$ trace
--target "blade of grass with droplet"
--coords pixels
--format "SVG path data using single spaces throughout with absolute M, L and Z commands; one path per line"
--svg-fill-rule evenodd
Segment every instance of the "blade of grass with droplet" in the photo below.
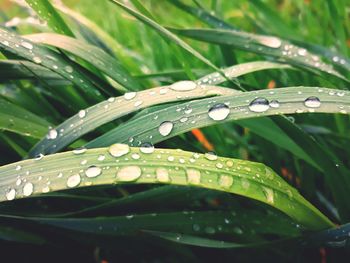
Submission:
M 11 80 L 24 79 L 30 79 L 32 80 L 37 78 L 33 73 L 34 72 L 43 79 L 50 84 L 57 85 L 61 82 L 61 85 L 69 85 L 71 82 L 64 79 L 61 76 L 54 72 L 37 64 L 28 61 L 22 60 L 0 60 L 0 81 L 6 82 Z
M 69 36 L 73 36 L 73 34 L 65 22 L 61 17 L 56 11 L 55 9 L 48 0 L 25 0 L 28 4 L 37 14 L 42 20 L 46 21 L 49 27 L 54 31 L 60 34 L 68 35 Z
M 221 123 L 210 118 L 208 114 L 208 109 L 216 105 L 224 104 L 228 105 L 226 113 L 228 117 L 222 121 L 245 119 L 255 117 L 284 114 L 312 112 L 337 113 L 349 113 L 350 105 L 350 101 L 349 92 L 324 88 L 300 87 L 294 87 L 292 88 L 281 88 L 277 89 L 272 93 L 268 90 L 264 90 L 240 93 L 235 95 L 203 99 L 173 106 L 143 115 L 139 118 L 133 119 L 88 143 L 86 147 L 97 147 L 109 145 L 115 142 L 122 142 L 137 146 L 143 143 L 156 143 L 193 129 L 215 124 Z M 350 185 L 346 170 L 344 170 L 339 159 L 334 163 L 334 159 L 313 140 L 312 140 L 296 126 L 288 122 L 276 118 L 275 121 L 280 124 L 280 129 L 284 129 L 290 138 L 300 146 L 294 149 L 293 153 L 313 165 L 324 173 L 327 182 L 332 190 L 334 197 L 341 207 L 341 213 L 344 220 L 348 218 L 350 209 L 349 204 L 345 202 L 347 193 L 338 189 L 342 185 Z M 278 100 L 279 104 L 277 108 L 270 107 L 263 112 L 257 113 L 249 110 L 249 103 L 258 97 L 267 99 L 269 101 Z M 316 98 L 321 101 L 320 107 L 314 108 L 306 107 L 305 102 L 306 98 Z M 172 123 L 172 128 L 166 136 L 162 135 L 159 130 L 162 123 L 167 121 Z M 338 163 L 341 167 L 336 170 L 335 163 Z M 191 109 L 190 113 L 186 115 L 186 109 Z M 336 179 L 332 177 L 333 174 L 337 174 Z M 141 128 L 138 123 L 143 123 Z M 286 149 L 290 151 L 293 149 Z
M 83 74 L 77 64 L 76 64 L 60 55 L 56 52 L 48 48 L 36 44 L 12 32 L 2 28 L 0 28 L 0 50 L 4 50 L 19 56 L 32 62 L 40 65 L 56 73 L 75 84 L 79 88 L 87 95 L 89 99 L 96 102 L 103 97 L 94 85 L 91 79 L 87 74 Z
M 311 53 L 305 49 L 296 46 L 287 41 L 275 37 L 259 35 L 249 33 L 230 30 L 218 29 L 180 29 L 170 28 L 171 31 L 181 35 L 202 41 L 222 45 L 227 45 L 259 54 L 271 56 L 276 58 L 280 61 L 314 71 L 321 71 L 335 76 L 349 82 L 349 80 L 334 69 L 331 65 L 324 63 L 318 55 Z
M 102 185 L 120 183 L 162 183 L 180 185 L 189 185 L 233 193 L 263 202 L 283 212 L 297 222 L 311 229 L 322 229 L 333 225 L 326 217 L 308 202 L 294 189 L 265 165 L 248 161 L 203 155 L 177 150 L 158 149 L 150 151 L 153 153 L 144 153 L 142 149 L 136 148 L 130 148 L 126 145 L 112 145 L 109 149 L 103 148 L 80 151 L 60 153 L 42 157 L 38 160 L 32 159 L 10 164 L 0 167 L 0 175 L 3 179 L 0 184 L 0 200 L 3 201 L 41 194 L 42 192 L 53 191 L 92 185 Z M 21 181 L 16 184 L 20 175 Z
M 248 41 L 240 43 L 236 43 L 241 46 L 240 47 L 233 44 L 236 47 L 241 48 L 245 50 L 255 52 L 261 54 L 265 54 L 260 51 L 265 51 L 259 44 L 257 49 L 250 47 L 250 41 L 249 37 L 252 35 L 242 31 L 238 31 L 236 28 L 222 20 L 209 13 L 205 10 L 200 8 L 196 8 L 185 4 L 180 1 L 176 0 L 171 0 L 170 2 L 184 11 L 190 13 L 209 25 L 217 29 L 223 29 L 231 31 L 236 34 L 239 38 L 246 36 L 245 34 L 248 34 Z M 295 55 L 302 57 L 309 53 L 305 59 L 311 62 L 317 58 L 316 54 L 326 58 L 332 63 L 344 68 L 349 71 L 350 65 L 348 59 L 342 55 L 325 48 L 324 47 L 316 48 L 309 44 L 298 41 L 290 41 L 296 43 L 296 46 L 292 49 L 298 49 Z M 270 36 L 263 36 L 255 35 L 256 37 L 255 41 L 257 40 L 261 45 L 261 41 L 265 42 L 272 41 L 277 38 Z M 341 75 L 336 71 L 329 65 L 325 65 L 324 71 L 328 73 L 333 74 L 344 79 L 344 75 Z M 283 57 L 288 61 L 289 59 L 288 57 L 293 60 L 292 54 L 289 53 L 291 48 L 289 46 L 288 50 L 280 52 L 280 55 L 287 55 Z M 310 64 L 314 69 L 316 65 L 321 65 L 321 61 L 315 60 L 314 65 Z M 265 4 L 252 1 L 252 4 L 260 6 Z M 291 44 L 287 41 L 281 40 L 285 46 Z M 283 30 L 278 32 L 284 33 L 291 30 Z M 270 55 L 275 56 L 271 52 L 267 52 L 266 55 Z M 304 50 L 302 47 L 308 48 L 308 50 Z M 264 9 L 260 8 L 259 10 L 260 12 Z M 332 72 L 327 72 L 330 68 Z M 280 27 L 283 23 L 279 23 Z M 297 47 L 300 43 L 301 47 Z M 297 64 L 301 63 L 297 60 Z M 348 81 L 348 77 L 344 80 Z M 270 21 L 272 16 L 269 16 Z M 289 28 L 287 26 L 283 26 L 286 28 Z M 296 34 L 291 34 L 294 36 Z
M 95 105 L 85 110 L 87 116 L 82 118 L 77 114 L 68 119 L 55 129 L 59 130 L 63 129 L 65 132 L 55 140 L 51 140 L 44 138 L 30 151 L 29 155 L 34 156 L 40 153 L 46 154 L 56 152 L 68 145 L 81 136 L 93 130 L 101 125 L 135 111 L 154 105 L 173 101 L 186 100 L 193 98 L 198 98 L 213 95 L 233 94 L 238 92 L 230 89 L 217 87 L 213 88 L 203 86 L 186 92 L 174 90 L 168 87 L 160 87 L 144 91 L 141 91 L 136 94 L 130 93 L 124 96 L 132 98 L 128 100 L 123 97 L 112 98 L 108 100 Z M 278 63 L 264 62 L 257 61 L 242 64 L 225 69 L 223 71 L 227 78 L 237 77 L 243 74 L 265 69 L 280 68 L 285 68 L 286 66 Z M 220 83 L 224 78 L 218 73 L 214 73 L 202 78 L 197 83 Z M 162 95 L 157 97 L 157 94 Z
M 65 6 L 61 2 L 60 4 L 56 3 L 54 7 L 61 12 L 77 23 L 87 29 L 91 31 L 106 44 L 111 49 L 116 53 L 119 58 L 123 60 L 123 65 L 130 65 L 130 68 L 137 68 L 140 66 L 134 60 L 129 58 L 134 58 L 140 61 L 141 57 L 138 54 L 132 51 L 127 49 L 124 47 L 112 37 L 108 34 L 95 23 L 86 17 L 79 13 Z
M 39 223 L 77 232 L 99 236 L 119 237 L 122 236 L 134 236 L 141 232 L 150 234 L 165 233 L 164 231 L 177 231 L 181 233 L 177 237 L 177 241 L 181 243 L 181 237 L 188 235 L 195 235 L 199 238 L 208 237 L 221 239 L 225 237 L 230 240 L 235 240 L 237 245 L 246 246 L 263 245 L 260 243 L 270 242 L 281 238 L 285 239 L 300 237 L 302 228 L 280 214 L 276 214 L 272 213 L 268 214 L 252 211 L 229 212 L 223 211 L 187 211 L 185 212 L 157 213 L 147 214 L 143 213 L 129 214 L 125 216 L 120 216 L 91 218 L 53 218 L 26 216 L 26 217 L 7 215 L 0 215 L 0 217 L 7 219 L 14 219 L 18 221 L 33 221 Z M 212 239 L 212 242 L 206 244 L 207 246 L 224 248 L 224 241 Z M 202 245 L 192 238 L 192 244 L 198 246 Z M 274 235 L 273 239 L 263 237 L 270 234 Z M 261 221 L 268 222 L 262 228 Z M 226 246 L 230 244 L 229 240 Z
M 64 50 L 82 59 L 87 61 L 101 71 L 112 78 L 117 82 L 129 90 L 137 90 L 141 89 L 140 85 L 123 67 L 117 60 L 98 47 L 88 44 L 84 42 L 67 36 L 49 33 L 39 33 L 41 34 L 27 35 L 26 34 L 25 38 L 37 43 L 48 45 Z
M 43 119 L 28 111 L 5 100 L 0 97 L 0 129 L 9 131 L 17 133 L 25 136 L 29 136 L 37 139 L 42 138 L 43 135 L 46 134 L 48 127 L 50 123 Z

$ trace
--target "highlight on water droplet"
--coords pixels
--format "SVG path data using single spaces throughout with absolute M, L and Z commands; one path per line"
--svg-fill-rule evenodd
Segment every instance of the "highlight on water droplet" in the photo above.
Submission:
M 189 184 L 193 184 L 197 185 L 200 184 L 201 176 L 201 175 L 200 171 L 199 171 L 195 169 L 187 169 L 186 171 L 187 177 L 187 181 Z
M 259 98 L 261 97 L 254 99 L 249 105 L 249 110 L 253 112 L 260 113 L 267 111 L 269 108 L 270 107 L 269 102 L 266 98 Z
M 233 177 L 228 175 L 221 175 L 219 178 L 219 185 L 224 188 L 230 188 L 232 186 L 233 182 Z
M 79 118 L 84 118 L 86 115 L 86 111 L 84 110 L 80 110 L 78 114 Z
M 85 175 L 90 178 L 93 178 L 98 176 L 102 173 L 102 169 L 99 167 L 93 165 L 89 167 L 85 170 Z
M 110 146 L 108 150 L 110 154 L 114 157 L 120 157 L 130 152 L 130 147 L 126 144 L 114 144 Z
M 85 147 L 81 147 L 76 149 L 75 149 L 71 152 L 73 152 L 73 154 L 77 155 L 85 153 L 87 150 Z
M 47 135 L 47 139 L 48 139 L 52 140 L 57 138 L 58 133 L 56 129 L 50 129 Z
M 217 160 L 218 158 L 216 154 L 217 153 L 210 151 L 212 152 L 209 152 L 205 153 L 204 157 L 209 160 L 212 161 Z
M 280 105 L 279 101 L 275 100 L 271 100 L 269 104 L 270 107 L 273 108 L 278 108 Z
M 169 88 L 176 91 L 186 91 L 195 90 L 193 89 L 197 88 L 197 84 L 195 82 L 187 80 L 183 81 L 179 81 L 172 84 Z
M 163 136 L 168 136 L 171 132 L 173 128 L 174 124 L 170 121 L 165 121 L 161 123 L 158 128 L 159 133 Z
M 222 103 L 218 103 L 220 104 L 216 104 L 210 108 L 208 112 L 208 116 L 212 119 L 216 121 L 218 121 L 226 119 L 230 112 L 230 111 L 229 107 L 226 104 Z
M 23 195 L 25 196 L 29 196 L 33 193 L 34 187 L 32 183 L 28 182 L 23 186 Z
M 274 194 L 272 189 L 271 188 L 263 187 L 262 187 L 264 194 L 268 203 L 273 204 L 274 204 Z
M 321 106 L 321 102 L 319 98 L 315 96 L 312 96 L 305 99 L 304 104 L 306 107 L 313 108 L 317 108 Z
M 124 167 L 123 167 L 118 171 L 116 176 L 119 181 L 128 182 L 137 180 L 141 175 L 142 173 L 140 167 L 136 166 L 126 166 Z
M 266 46 L 273 48 L 279 48 L 281 46 L 282 42 L 279 38 L 276 37 L 262 36 L 260 38 L 259 36 L 258 42 L 263 45 Z
M 140 152 L 147 154 L 149 154 L 153 153 L 155 148 L 154 147 L 151 143 L 145 143 L 141 144 L 140 148 Z
M 6 199 L 9 201 L 14 200 L 16 195 L 16 190 L 12 188 L 12 189 L 9 190 L 6 194 Z
M 156 171 L 156 179 L 160 182 L 169 182 L 170 180 L 169 174 L 167 169 L 165 168 L 157 168 Z
M 127 100 L 131 100 L 132 99 L 136 96 L 136 92 L 128 92 L 124 94 L 124 98 Z
M 70 175 L 72 176 L 68 177 L 67 181 L 67 185 L 70 189 L 71 188 L 75 187 L 79 185 L 81 181 L 81 177 L 80 174 L 73 174 L 75 175 Z

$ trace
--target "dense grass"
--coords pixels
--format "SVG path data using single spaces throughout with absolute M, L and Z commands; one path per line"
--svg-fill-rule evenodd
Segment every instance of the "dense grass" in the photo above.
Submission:
M 348 196 L 350 185 L 350 117 L 350 113 L 349 6 L 346 0 L 326 1 L 226 1 L 222 0 L 200 1 L 97 1 L 63 1 L 65 6 L 42 0 L 38 1 L 26 0 L 29 5 L 0 0 L 0 213 L 0 240 L 4 259 L 63 262 L 210 262 L 220 260 L 224 262 L 276 261 L 281 262 L 346 262 L 350 215 Z M 197 155 L 208 151 L 216 154 Z

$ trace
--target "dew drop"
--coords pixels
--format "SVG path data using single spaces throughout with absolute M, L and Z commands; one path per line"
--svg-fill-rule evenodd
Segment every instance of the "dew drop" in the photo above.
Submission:
M 37 154 L 34 158 L 34 160 L 38 160 L 36 161 L 43 159 L 44 155 L 41 153 Z
M 117 176 L 118 180 L 122 181 L 127 182 L 133 181 L 137 179 L 141 176 L 141 171 L 140 167 L 136 166 L 125 166 L 127 167 L 123 167 L 117 172 Z
M 263 98 L 255 98 L 249 105 L 249 109 L 250 111 L 259 113 L 264 112 L 268 110 L 270 106 L 269 105 L 269 101 L 267 99 Z
M 204 155 L 206 159 L 213 161 L 218 159 L 217 155 L 213 152 L 206 152 L 208 153 L 204 153 L 206 154 Z
M 309 97 L 304 101 L 304 105 L 307 107 L 312 108 L 316 108 L 320 107 L 321 103 L 321 102 L 318 97 L 312 96 L 310 97 Z
M 23 195 L 25 196 L 29 196 L 33 193 L 34 187 L 32 183 L 29 182 L 25 184 L 23 188 Z
M 140 150 L 142 153 L 149 154 L 150 154 L 154 152 L 154 146 L 150 143 L 144 143 L 140 146 Z
M 171 132 L 173 128 L 174 124 L 172 122 L 168 121 L 165 121 L 161 123 L 158 129 L 159 133 L 163 136 L 168 136 Z
M 299 54 L 297 55 L 304 56 L 305 56 L 307 52 L 307 50 L 305 49 L 298 49 L 297 53 Z
M 187 176 L 187 180 L 189 184 L 196 184 L 194 185 L 200 184 L 201 175 L 200 171 L 193 169 L 187 169 L 186 172 Z
M 233 183 L 233 179 L 232 176 L 226 175 L 221 175 L 219 179 L 219 185 L 224 188 L 229 188 L 231 187 Z
M 86 115 L 86 111 L 84 110 L 80 110 L 78 114 L 79 118 L 84 118 Z
M 176 91 L 186 91 L 195 90 L 193 89 L 197 88 L 197 84 L 195 82 L 186 80 L 184 81 L 179 81 L 172 84 L 169 88 Z
M 73 68 L 70 66 L 65 66 L 65 68 L 64 68 L 67 73 L 72 73 L 73 72 Z
M 53 129 L 50 129 L 47 135 L 47 138 L 51 140 L 56 139 L 58 134 L 57 130 Z
M 99 167 L 93 165 L 93 166 L 88 167 L 85 171 L 85 175 L 90 178 L 93 178 L 98 176 L 102 173 L 102 169 Z
M 272 189 L 265 187 L 263 187 L 263 191 L 265 196 L 268 203 L 273 204 L 274 204 L 274 194 Z
M 228 106 L 225 104 L 221 103 L 213 106 L 209 109 L 208 114 L 210 118 L 216 121 L 218 121 L 226 119 L 230 112 L 230 110 Z
M 170 180 L 168 170 L 164 168 L 157 168 L 156 171 L 156 179 L 160 182 L 169 182 Z
M 140 159 L 140 155 L 136 153 L 133 153 L 131 156 L 132 159 L 136 160 Z
M 280 47 L 282 43 L 280 39 L 275 37 L 262 37 L 258 39 L 259 43 L 266 46 L 273 48 L 278 48 Z
M 114 144 L 109 147 L 109 153 L 114 157 L 120 157 L 130 152 L 130 147 L 126 144 Z
M 22 42 L 21 45 L 25 48 L 31 50 L 33 49 L 33 45 L 31 43 L 27 42 Z
M 136 92 L 128 92 L 124 94 L 124 98 L 127 100 L 131 100 L 132 99 L 136 96 Z
M 67 186 L 71 188 L 78 186 L 80 184 L 81 180 L 80 174 L 75 174 L 71 176 L 67 179 Z
M 73 150 L 73 154 L 76 154 L 77 155 L 85 153 L 87 149 L 85 147 L 81 147 Z
M 33 56 L 33 61 L 38 64 L 42 63 L 42 61 L 40 57 L 35 56 L 34 58 Z
M 272 100 L 269 104 L 270 107 L 273 108 L 278 108 L 280 106 L 279 101 L 275 100 Z
M 6 194 L 6 199 L 10 201 L 15 199 L 16 194 L 16 190 L 14 189 L 10 189 Z

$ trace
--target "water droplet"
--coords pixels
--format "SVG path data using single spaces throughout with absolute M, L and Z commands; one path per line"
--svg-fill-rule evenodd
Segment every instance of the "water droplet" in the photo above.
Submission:
M 159 133 L 163 136 L 168 136 L 171 132 L 173 128 L 173 126 L 174 126 L 172 122 L 169 121 L 165 121 L 161 123 L 158 129 Z
M 267 202 L 271 204 L 274 204 L 274 194 L 272 189 L 266 187 L 262 187 L 263 189 L 263 191 L 265 195 Z
M 170 180 L 168 170 L 164 168 L 157 168 L 156 171 L 156 177 L 159 182 L 169 182 Z
M 273 48 L 278 48 L 280 47 L 282 43 L 280 39 L 275 37 L 271 37 L 263 36 L 265 37 L 260 37 L 258 40 L 260 44 Z
M 278 101 L 276 100 L 272 100 L 269 104 L 270 107 L 273 108 L 278 108 L 280 105 Z
M 189 91 L 194 89 L 198 86 L 197 85 L 195 82 L 186 80 L 184 81 L 179 81 L 172 84 L 169 88 L 176 91 Z
M 127 167 L 123 167 L 117 172 L 117 176 L 118 180 L 126 182 L 133 181 L 137 179 L 141 176 L 141 169 L 137 166 L 125 166 Z
M 105 160 L 105 155 L 99 155 L 97 159 L 98 161 L 102 161 Z
M 140 155 L 136 153 L 133 153 L 131 156 L 132 159 L 136 160 L 140 159 Z
M 267 99 L 263 98 L 255 98 L 249 105 L 249 107 L 250 111 L 259 113 L 264 112 L 269 109 L 269 101 Z
M 73 72 L 73 68 L 72 67 L 67 65 L 68 66 L 64 66 L 66 67 L 64 68 L 67 73 L 72 73 Z
M 67 186 L 71 188 L 78 186 L 80 184 L 81 180 L 80 174 L 75 174 L 71 176 L 67 179 Z
M 304 101 L 304 105 L 307 107 L 313 108 L 317 108 L 320 107 L 321 103 L 321 102 L 318 97 L 312 96 L 310 97 L 309 97 Z
M 40 154 L 36 155 L 34 159 L 36 160 L 40 160 L 45 156 L 41 153 L 38 153 Z
M 140 148 L 140 150 L 141 152 L 146 154 L 150 154 L 154 152 L 154 146 L 150 143 L 143 143 Z
M 58 134 L 57 130 L 53 129 L 50 129 L 47 135 L 47 138 L 51 140 L 56 139 Z
M 17 165 L 15 169 L 17 171 L 21 170 L 23 168 L 19 165 Z
M 233 182 L 233 177 L 228 175 L 221 175 L 219 179 L 219 185 L 224 188 L 230 188 L 232 186 Z
M 205 227 L 204 231 L 206 232 L 204 233 L 211 234 L 215 234 L 216 230 L 215 232 L 215 228 L 211 227 Z
M 14 189 L 10 189 L 6 194 L 6 199 L 10 201 L 15 199 L 16 194 L 16 190 Z
M 209 152 L 205 153 L 205 158 L 212 161 L 217 160 L 218 157 L 217 156 L 215 152 Z
M 45 186 L 42 190 L 43 193 L 47 193 L 50 192 L 50 187 L 49 186 Z
M 73 154 L 76 154 L 77 155 L 85 153 L 87 149 L 85 147 L 81 147 L 73 150 Z
M 136 96 L 136 92 L 128 92 L 124 94 L 124 98 L 127 100 L 131 100 L 132 99 Z
M 189 184 L 200 184 L 201 175 L 200 171 L 193 169 L 187 169 L 186 172 L 187 176 L 187 180 Z
M 78 114 L 79 118 L 84 118 L 86 115 L 86 111 L 84 110 L 80 110 Z
M 297 55 L 304 56 L 305 56 L 307 52 L 307 50 L 305 49 L 298 49 L 297 53 L 299 54 Z
M 23 188 L 23 195 L 25 196 L 29 196 L 33 193 L 34 187 L 32 183 L 29 182 L 25 184 Z
M 109 153 L 114 157 L 120 157 L 130 152 L 130 147 L 126 144 L 114 144 L 109 147 Z
M 226 119 L 230 112 L 230 110 L 228 106 L 225 104 L 221 103 L 213 106 L 209 109 L 208 114 L 210 118 L 216 121 L 218 121 Z
M 22 42 L 21 45 L 25 48 L 31 50 L 33 49 L 33 45 L 31 43 L 27 42 Z
M 193 226 L 193 230 L 197 232 L 200 231 L 200 226 L 198 224 L 194 224 Z
M 93 178 L 98 176 L 102 173 L 102 169 L 99 167 L 93 165 L 93 166 L 88 167 L 85 171 L 85 175 L 90 178 Z
M 239 234 L 243 234 L 243 230 L 239 227 L 234 227 L 233 230 L 234 233 Z
M 38 64 L 42 63 L 42 61 L 40 57 L 35 56 L 34 58 L 33 56 L 33 61 Z

